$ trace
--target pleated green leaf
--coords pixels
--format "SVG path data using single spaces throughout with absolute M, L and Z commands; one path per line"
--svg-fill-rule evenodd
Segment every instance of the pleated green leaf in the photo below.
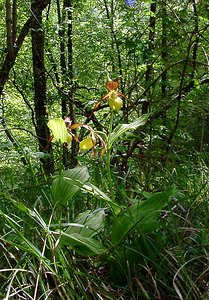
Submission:
M 65 231 L 65 233 L 70 234 L 78 233 L 83 236 L 86 237 L 93 237 L 104 229 L 105 210 L 104 208 L 100 208 L 93 211 L 88 210 L 83 212 L 78 215 L 74 221 L 77 225 L 78 224 L 82 226 L 69 226 Z
M 52 184 L 51 190 L 53 202 L 57 204 L 60 203 L 60 204 L 64 204 L 64 203 L 72 198 L 78 190 L 80 190 L 84 183 L 89 179 L 89 176 L 88 169 L 84 166 L 80 167 L 77 167 L 73 169 L 69 169 L 63 172 L 55 178 Z
M 88 182 L 83 185 L 82 190 L 91 194 L 97 198 L 98 198 L 104 201 L 114 212 L 114 214 L 118 214 L 121 210 L 120 206 L 112 201 L 106 194 L 94 185 L 91 183 Z
M 110 137 L 108 147 L 111 148 L 114 142 L 120 137 L 127 131 L 130 130 L 134 130 L 138 128 L 138 127 L 143 125 L 147 122 L 149 115 L 142 115 L 141 117 L 137 119 L 133 122 L 129 124 L 119 124 L 114 130 L 111 134 Z
M 68 135 L 67 129 L 65 123 L 63 119 L 59 118 L 54 118 L 49 121 L 47 125 L 51 130 L 53 135 L 56 140 L 57 141 L 62 144 L 67 141 Z
M 142 232 L 148 232 L 155 229 L 154 223 L 156 224 L 160 212 L 170 201 L 172 197 L 177 192 L 173 189 L 168 189 L 167 191 L 163 192 L 156 193 L 152 195 L 147 199 L 143 201 L 139 201 L 139 202 L 129 207 L 118 215 L 113 225 L 112 230 L 112 245 L 116 245 L 121 242 L 126 235 L 133 229 L 137 227 L 138 230 Z
M 69 234 L 62 231 L 58 233 L 61 235 L 59 236 L 60 240 L 60 246 L 64 245 L 75 251 L 79 254 L 85 256 L 89 256 L 100 255 L 106 252 L 107 250 L 100 242 L 95 239 L 89 237 L 85 237 L 81 234 L 76 233 L 70 234 Z

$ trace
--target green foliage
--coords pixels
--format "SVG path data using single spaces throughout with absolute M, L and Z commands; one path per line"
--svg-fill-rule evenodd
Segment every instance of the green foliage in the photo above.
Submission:
M 89 174 L 87 168 L 85 167 L 76 167 L 75 169 L 71 169 L 63 171 L 63 172 L 56 177 L 53 181 L 51 189 L 52 196 L 52 200 L 55 205 L 63 205 L 68 201 L 72 200 L 72 198 L 76 193 L 83 185 L 89 178 Z
M 76 251 L 78 254 L 87 256 L 96 255 L 100 255 L 106 252 L 107 250 L 101 243 L 94 239 L 89 237 L 83 236 L 83 234 L 81 233 L 75 233 L 69 234 L 65 232 L 57 232 L 60 236 L 60 240 L 61 246 L 64 245 Z
M 55 139 L 62 145 L 63 144 L 67 141 L 68 135 L 67 129 L 65 123 L 63 119 L 59 118 L 55 118 L 51 120 L 50 120 L 47 125 L 51 130 Z
M 141 232 L 146 233 L 150 233 L 157 228 L 157 222 L 160 213 L 163 208 L 168 205 L 171 200 L 172 196 L 175 196 L 176 190 L 170 189 L 164 192 L 160 192 L 152 195 L 145 200 L 139 202 L 132 205 L 123 211 L 121 213 L 114 222 L 112 230 L 112 241 L 113 245 L 116 245 L 122 241 L 124 237 L 126 237 L 128 233 L 132 230 L 136 228 Z
M 100 208 L 93 211 L 88 210 L 83 212 L 78 215 L 74 221 L 75 222 L 75 226 L 70 226 L 66 228 L 65 233 L 70 234 L 74 233 L 78 233 L 85 237 L 92 237 L 102 231 L 104 231 L 105 221 L 105 210 L 104 208 Z
M 133 122 L 132 122 L 129 124 L 119 124 L 110 134 L 109 140 L 108 141 L 108 145 L 109 149 L 111 149 L 113 145 L 117 140 L 118 139 L 122 137 L 122 136 L 126 131 L 133 130 L 137 129 L 138 127 L 143 125 L 147 122 L 148 118 L 148 115 L 144 115 L 142 116 Z
M 9 25 L 12 25 L 12 40 L 18 42 L 18 35 L 29 27 L 31 14 L 30 1 L 20 1 L 18 3 L 16 29 L 15 8 L 11 3 L 11 17 L 5 22 L 5 1 L 0 1 L 0 82 L 8 78 L 0 98 L 0 222 L 0 298 L 5 299 L 122 299 L 168 299 L 203 300 L 208 299 L 209 212 L 208 159 L 208 89 L 208 31 L 209 18 L 207 1 L 136 1 L 135 7 L 127 7 L 124 1 L 72 1 L 72 7 L 66 7 L 66 1 L 51 2 L 49 10 L 43 12 L 42 28 L 45 39 L 44 68 L 46 72 L 47 90 L 48 125 L 56 143 L 51 144 L 42 136 L 47 120 L 40 118 L 39 103 L 34 102 L 33 64 L 31 54 L 31 40 L 29 36 L 25 37 L 23 45 L 18 48 L 19 52 L 12 69 L 8 75 L 6 69 L 13 64 L 8 53 Z M 118 91 L 124 95 L 122 109 L 116 113 L 110 113 L 107 101 L 100 101 L 107 92 L 105 85 L 112 78 L 118 78 Z M 78 145 L 89 128 L 96 143 L 93 147 L 94 159 L 91 151 L 80 152 Z M 67 148 L 62 147 L 69 137 L 65 123 L 61 117 L 65 115 L 71 118 L 72 123 L 85 124 L 83 128 L 75 126 L 70 132 L 75 138 Z M 47 152 L 52 146 L 55 171 L 43 172 L 43 162 L 53 155 Z M 47 144 L 46 148 L 39 145 L 37 136 Z M 156 5 L 156 13 L 152 10 Z
M 82 187 L 82 191 L 83 190 L 104 201 L 112 210 L 115 214 L 118 214 L 120 211 L 121 210 L 119 205 L 113 202 L 108 195 L 107 195 L 102 191 L 96 187 L 96 186 L 91 183 L 87 183 Z

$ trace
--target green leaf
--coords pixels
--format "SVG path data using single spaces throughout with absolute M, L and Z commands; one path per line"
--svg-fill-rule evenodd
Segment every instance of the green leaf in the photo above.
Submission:
M 69 234 L 62 231 L 60 233 L 59 231 L 60 237 L 60 246 L 64 245 L 76 251 L 78 254 L 86 256 L 100 255 L 106 252 L 107 250 L 100 242 L 94 239 L 89 237 L 85 237 L 80 234 L 77 233 Z M 58 234 L 56 231 L 56 235 Z
M 47 125 L 51 130 L 54 137 L 58 142 L 62 144 L 67 141 L 68 135 L 68 133 L 64 120 L 60 118 L 54 118 L 49 121 Z
M 28 213 L 29 211 L 29 210 L 22 202 L 18 201 L 15 200 L 11 198 L 8 194 L 4 193 L 0 193 L 2 195 L 6 198 L 5 199 L 9 200 L 14 206 L 15 207 L 19 210 L 25 213 Z
M 112 201 L 107 195 L 98 188 L 91 183 L 88 182 L 83 185 L 82 190 L 89 193 L 98 198 L 102 200 L 113 210 L 115 214 L 118 214 L 121 210 L 120 206 Z
M 160 211 L 169 203 L 172 197 L 177 192 L 172 189 L 168 189 L 167 191 L 163 192 L 156 193 L 152 195 L 148 199 L 135 204 L 127 208 L 127 209 L 117 216 L 113 225 L 112 232 L 112 245 L 116 245 L 122 241 L 122 240 L 132 229 L 137 227 L 140 231 L 145 232 L 150 232 L 150 230 L 155 229 L 154 224 L 157 220 L 159 216 Z
M 85 182 L 89 179 L 89 176 L 88 169 L 84 166 L 80 167 L 77 167 L 73 169 L 69 169 L 61 173 L 61 175 L 57 176 L 54 180 L 52 184 L 51 190 L 53 202 L 57 204 L 58 203 L 64 204 L 64 203 L 72 198 L 78 190 L 80 190 L 84 183 Z
M 144 115 L 142 116 L 133 122 L 129 124 L 119 124 L 114 130 L 111 134 L 110 137 L 108 145 L 109 150 L 110 149 L 115 141 L 123 134 L 127 131 L 130 130 L 134 130 L 138 128 L 138 127 L 143 125 L 147 122 L 149 115 Z
M 92 183 L 86 182 L 84 184 L 77 180 L 73 180 L 70 178 L 66 178 L 65 176 L 65 180 L 69 182 L 76 187 L 76 186 L 83 191 L 91 194 L 95 197 L 100 199 L 104 201 L 114 212 L 116 214 L 118 214 L 119 213 L 121 209 L 119 205 L 113 202 L 107 195 L 94 185 Z
M 102 230 L 104 229 L 105 208 L 100 208 L 93 211 L 88 210 L 81 213 L 80 213 L 74 221 L 77 224 L 82 225 L 84 226 L 69 226 L 64 232 L 68 234 L 77 233 L 85 237 L 92 237 L 97 234 Z
M 33 157 L 37 157 L 42 159 L 46 159 L 51 158 L 51 154 L 44 152 L 35 152 L 31 153 L 32 158 Z
M 16 221 L 11 217 L 0 210 L 0 214 L 6 221 L 8 225 L 12 230 L 12 234 L 15 233 L 15 239 L 17 239 L 19 243 L 17 243 L 15 242 L 13 237 L 13 241 L 10 241 L 8 237 L 9 236 L 8 234 L 7 239 L 4 239 L 4 242 L 5 241 L 12 245 L 17 245 L 18 248 L 22 249 L 27 252 L 32 254 L 39 258 L 46 260 L 46 259 L 42 254 L 40 250 L 30 241 L 28 240 L 20 230 L 22 229 Z
M 54 180 L 51 187 L 52 197 L 54 203 L 63 203 L 71 199 L 78 190 L 81 190 L 85 192 L 89 193 L 98 198 L 103 200 L 117 215 L 121 211 L 120 206 L 115 203 L 103 192 L 91 183 L 86 182 L 89 178 L 89 174 L 87 168 L 83 166 L 84 167 L 78 167 L 64 171 L 61 175 L 57 176 Z

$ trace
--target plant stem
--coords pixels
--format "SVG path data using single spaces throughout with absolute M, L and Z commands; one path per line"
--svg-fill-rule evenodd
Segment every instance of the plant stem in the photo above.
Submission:
M 62 154 L 63 156 L 63 146 L 60 142 L 59 148 L 60 146 L 59 153 L 59 176 L 61 176 L 63 169 Z
M 112 132 L 113 121 L 113 117 L 114 115 L 113 110 L 111 113 L 110 120 L 108 136 L 107 141 L 107 171 L 109 187 L 111 198 L 114 203 L 115 201 L 115 197 L 114 193 L 113 184 L 111 173 L 111 148 L 109 144 L 110 137 Z

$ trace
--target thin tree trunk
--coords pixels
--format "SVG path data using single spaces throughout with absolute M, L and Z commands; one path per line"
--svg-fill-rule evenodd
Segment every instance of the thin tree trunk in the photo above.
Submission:
M 6 0 L 6 17 L 7 39 L 7 52 L 4 60 L 0 69 L 0 99 L 3 99 L 3 93 L 4 87 L 9 77 L 10 72 L 14 65 L 19 52 L 26 37 L 35 20 L 34 13 L 30 16 L 21 29 L 18 37 L 16 37 L 17 17 L 17 9 L 16 0 L 13 1 L 12 13 L 11 8 L 10 1 Z M 43 11 L 50 2 L 50 0 L 37 0 L 37 5 L 34 9 L 34 11 L 38 10 Z M 17 149 L 17 145 L 14 138 L 8 128 L 6 128 L 5 132 L 8 138 Z M 4 119 L 4 124 L 6 124 L 5 121 Z
M 73 44 L 72 40 L 73 32 L 73 27 L 72 4 L 72 0 L 63 0 L 63 8 L 61 9 L 60 1 L 57 0 L 57 12 L 59 28 L 60 58 L 60 68 L 61 72 L 60 81 L 62 85 L 61 91 L 66 91 L 61 93 L 62 118 L 69 116 L 73 124 L 76 120 L 74 102 L 74 94 L 73 71 Z M 63 163 L 66 168 L 69 165 L 74 168 L 77 164 L 77 160 L 76 158 L 78 151 L 78 147 L 77 143 L 73 138 L 71 145 L 71 152 L 70 154 L 67 148 L 63 148 Z M 74 130 L 74 135 L 77 132 Z
M 0 95 L 2 95 L 4 87 L 9 77 L 9 74 L 15 63 L 15 61 L 24 41 L 24 40 L 33 24 L 35 20 L 34 14 L 31 14 L 31 15 L 25 23 L 22 28 L 18 37 L 15 42 L 15 46 L 13 50 L 13 54 L 12 58 L 7 48 L 7 51 L 6 56 L 0 69 Z M 47 6 L 50 2 L 52 0 L 40 0 L 36 2 L 37 4 L 35 8 L 34 7 L 34 12 L 39 11 L 43 11 Z
M 192 0 L 192 3 L 194 15 L 194 33 L 195 37 L 192 54 L 193 66 L 191 77 L 191 82 L 195 83 L 194 82 L 196 73 L 197 63 L 197 55 L 199 40 L 199 21 L 197 9 L 195 0 Z M 202 109 L 201 118 L 201 127 L 200 146 L 200 152 L 204 151 L 203 150 L 204 143 L 205 129 L 205 119 L 206 115 L 205 110 L 205 101 L 203 96 L 201 103 L 201 111 Z
M 191 81 L 194 81 L 195 77 L 197 61 L 197 55 L 199 39 L 199 32 L 198 15 L 196 5 L 196 4 L 195 0 L 192 0 L 192 3 L 194 15 L 194 20 L 195 24 L 194 25 L 194 32 L 195 38 L 193 48 L 192 54 L 193 64 L 193 68 L 191 77 Z
M 175 124 L 172 130 L 171 131 L 169 136 L 167 140 L 167 153 L 169 152 L 175 133 L 179 126 L 180 120 L 181 98 L 182 100 L 183 92 L 184 88 L 183 87 L 186 74 L 186 71 L 189 65 L 189 59 L 191 52 L 192 54 L 192 59 L 193 57 L 192 63 L 192 67 L 193 67 L 192 71 L 190 85 L 189 83 L 190 88 L 194 87 L 194 83 L 196 68 L 196 59 L 198 47 L 198 40 L 199 42 L 198 33 L 198 18 L 195 1 L 193 0 L 192 2 L 193 6 L 195 23 L 194 25 L 194 29 L 190 36 L 189 42 L 186 55 L 185 62 L 183 66 L 179 88 L 179 92 L 177 98 L 176 96 L 177 102 L 177 108 Z M 204 132 L 204 126 L 202 123 L 202 129 Z M 202 136 L 201 138 L 201 144 L 202 142 Z M 204 117 L 204 112 L 203 114 L 203 119 Z M 195 43 L 194 40 L 194 36 L 195 38 Z M 200 134 L 203 135 L 203 132 Z
M 66 55 L 65 38 L 65 19 L 66 15 L 65 4 L 63 4 L 63 12 L 61 15 L 61 9 L 60 2 L 61 1 L 57 0 L 57 12 L 59 29 L 58 33 L 59 37 L 60 57 L 60 63 L 61 77 L 61 81 L 62 83 L 66 81 L 67 75 Z M 68 115 L 67 108 L 67 98 L 63 93 L 61 94 L 60 92 L 61 100 L 62 118 L 63 118 Z
M 15 44 L 16 37 L 17 25 L 17 0 L 13 0 L 12 15 L 12 40 L 14 46 Z
M 192 40 L 193 36 L 193 32 L 190 37 L 189 44 L 188 46 L 185 60 L 181 74 L 181 78 L 180 80 L 178 96 L 176 98 L 177 102 L 176 115 L 175 124 L 173 128 L 170 132 L 169 136 L 167 140 L 167 154 L 168 154 L 171 148 L 171 144 L 172 142 L 177 129 L 178 129 L 180 121 L 180 117 L 181 101 L 183 94 L 184 87 L 183 89 L 183 87 L 186 74 L 186 71 L 189 64 L 189 58 L 191 50 L 193 44 Z
M 122 66 L 121 55 L 119 45 L 116 34 L 114 28 L 114 2 L 115 1 L 111 0 L 111 8 L 109 12 L 108 5 L 108 4 L 106 0 L 104 0 L 105 7 L 108 20 L 109 20 L 111 33 L 112 43 L 111 42 L 112 48 L 113 51 L 114 45 L 115 45 L 117 53 L 118 67 L 120 79 L 121 83 L 122 93 L 124 93 L 123 88 L 123 77 Z M 114 61 L 111 63 L 113 64 L 112 68 L 112 72 L 115 72 L 115 68 Z
M 12 27 L 12 16 L 10 0 L 6 0 L 6 22 L 7 40 L 7 48 L 8 56 L 12 59 L 14 56 L 14 45 L 13 40 Z
M 44 151 L 47 147 L 48 142 L 50 134 L 49 129 L 47 125 L 48 116 L 47 109 L 46 86 L 45 68 L 44 61 L 44 32 L 42 28 L 42 10 L 34 11 L 34 9 L 36 7 L 37 1 L 33 1 L 31 6 L 32 12 L 34 12 L 35 20 L 31 33 L 32 39 L 32 47 L 33 65 L 34 87 L 34 103 L 35 107 L 36 127 L 36 133 L 38 137 L 39 147 L 39 151 Z M 52 159 L 46 158 L 48 159 L 42 159 L 43 168 L 46 173 L 49 173 L 53 171 L 53 163 Z
M 156 15 L 155 17 L 156 9 L 156 3 L 154 2 L 153 1 L 150 5 L 150 13 L 149 32 L 148 44 L 149 43 L 148 49 L 148 53 L 149 57 L 148 58 L 147 69 L 145 75 L 145 86 L 148 87 L 149 87 L 153 77 L 153 70 L 152 59 L 152 55 L 154 51 L 154 41 L 155 31 Z M 143 102 L 142 107 L 142 114 L 147 114 L 149 110 L 150 102 L 149 104 L 150 90 L 151 89 L 147 90 L 146 98 L 148 98 Z M 150 58 L 151 56 L 151 60 Z
M 162 73 L 162 77 L 161 92 L 163 105 L 164 109 L 162 118 L 163 120 L 163 125 L 166 126 L 166 120 L 167 108 L 166 110 L 167 102 L 167 67 L 167 43 L 167 30 L 166 21 L 167 15 L 166 4 L 167 6 L 166 0 L 163 0 L 162 3 L 162 53 L 161 55 L 163 63 L 165 67 L 163 72 Z
M 67 39 L 68 59 L 68 68 L 69 84 L 70 88 L 68 93 L 69 101 L 69 113 L 72 124 L 76 122 L 76 118 L 74 102 L 74 94 L 73 73 L 73 43 L 72 39 L 73 35 L 73 19 L 72 10 L 68 8 L 67 14 L 68 26 L 67 31 L 67 35 L 68 39 Z M 71 154 L 70 161 L 71 167 L 75 167 L 77 164 L 77 158 L 78 148 L 78 144 L 73 138 L 71 145 Z M 70 8 L 72 8 L 72 0 L 65 0 L 65 5 Z M 73 132 L 76 136 L 76 130 L 73 130 Z
M 164 0 L 162 2 L 162 38 L 161 43 L 162 51 L 161 55 L 163 66 L 164 64 L 164 69 L 162 73 L 161 82 L 161 94 L 163 111 L 162 112 L 162 124 L 164 127 L 162 132 L 161 137 L 163 144 L 163 148 L 165 145 L 165 152 L 166 150 L 166 142 L 165 144 L 166 138 L 166 127 L 165 129 L 167 118 L 167 71 L 168 73 L 167 67 L 168 63 L 167 42 L 167 21 L 166 23 L 167 17 L 167 6 L 166 8 L 167 2 L 168 1 Z M 161 159 L 162 163 L 165 163 L 167 159 L 165 155 L 166 154 L 162 152 Z

